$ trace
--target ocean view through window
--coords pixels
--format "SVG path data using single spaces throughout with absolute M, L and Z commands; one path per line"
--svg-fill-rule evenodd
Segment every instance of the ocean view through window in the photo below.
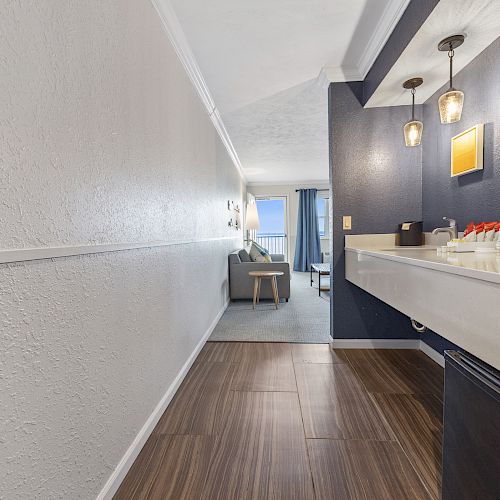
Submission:
M 257 232 L 257 242 L 273 254 L 282 254 L 287 255 L 286 232 L 286 198 L 282 197 L 271 197 L 269 198 L 257 198 L 256 201 L 260 224 L 260 228 Z

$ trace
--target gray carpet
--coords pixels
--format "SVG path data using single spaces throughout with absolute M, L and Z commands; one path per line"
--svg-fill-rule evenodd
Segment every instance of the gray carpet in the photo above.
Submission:
M 208 341 L 271 342 L 324 343 L 328 343 L 330 339 L 329 332 L 329 293 L 323 293 L 319 298 L 317 284 L 311 287 L 309 281 L 309 273 L 299 273 L 293 272 L 291 283 L 291 297 L 288 303 L 281 302 L 277 311 L 272 301 L 263 301 L 253 310 L 251 301 L 241 301 L 231 302 L 210 337 Z M 322 282 L 325 287 L 325 281 L 329 277 L 323 277 Z

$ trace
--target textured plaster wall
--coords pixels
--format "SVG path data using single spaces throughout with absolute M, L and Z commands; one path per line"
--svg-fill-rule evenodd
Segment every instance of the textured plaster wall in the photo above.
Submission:
M 44 0 L 0 3 L 0 249 L 14 248 L 166 240 L 196 240 L 192 244 L 0 265 L 0 498 L 95 498 L 137 434 L 227 299 L 227 253 L 241 244 L 241 233 L 227 227 L 227 199 L 241 204 L 244 188 L 204 109 L 174 53 L 149 0 L 72 1 Z
M 405 148 L 402 130 L 402 126 L 410 115 L 410 106 L 363 109 L 356 95 L 360 91 L 362 82 L 356 83 L 332 83 L 329 88 L 330 170 L 333 199 L 333 272 L 331 277 L 333 293 L 331 305 L 332 337 L 337 338 L 417 338 L 416 334 L 411 327 L 408 318 L 378 299 L 345 280 L 344 231 L 342 227 L 342 215 L 352 215 L 352 229 L 348 234 L 385 233 L 396 233 L 398 223 L 410 220 L 422 220 L 422 206 L 421 148 Z M 417 117 L 422 112 L 418 108 Z

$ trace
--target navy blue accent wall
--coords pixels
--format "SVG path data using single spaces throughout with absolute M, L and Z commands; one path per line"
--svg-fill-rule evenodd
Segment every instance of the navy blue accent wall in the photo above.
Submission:
M 461 120 L 454 124 L 444 125 L 440 123 L 437 102 L 440 95 L 447 89 L 448 85 L 444 86 L 429 99 L 424 105 L 423 163 L 422 167 L 423 185 L 423 206 L 424 228 L 427 232 L 442 224 L 441 216 L 447 216 L 457 219 L 461 231 L 469 221 L 500 220 L 500 58 L 500 37 L 454 77 L 454 86 L 465 93 L 464 109 Z M 450 178 L 450 139 L 455 135 L 478 123 L 485 123 L 484 150 L 484 170 L 456 178 Z M 432 331 L 422 335 L 422 340 L 436 350 L 442 353 L 446 349 L 458 349 L 458 347 Z
M 348 234 L 385 233 L 395 233 L 398 223 L 408 220 L 421 220 L 422 208 L 421 148 L 405 148 L 402 127 L 409 118 L 412 109 L 408 106 L 364 109 L 355 95 L 362 82 L 356 83 L 330 83 L 329 92 L 330 169 L 333 199 L 332 277 L 333 299 L 331 303 L 332 337 L 337 338 L 418 338 L 408 318 L 376 298 L 345 280 L 344 233 L 342 226 L 342 215 L 352 215 L 353 228 Z M 416 110 L 417 118 L 421 113 L 421 105 Z
M 454 124 L 440 124 L 437 101 L 440 95 L 447 89 L 447 85 L 434 94 L 424 105 L 423 162 L 423 205 L 424 229 L 428 231 L 442 224 L 442 215 L 458 219 L 459 230 L 463 230 L 470 220 L 481 221 L 500 220 L 500 38 L 499 38 L 455 76 L 453 82 L 455 88 L 462 90 L 465 94 L 464 108 L 461 120 Z M 478 123 L 484 123 L 484 170 L 454 178 L 450 178 L 450 138 Z M 442 54 L 444 70 L 447 64 L 446 55 Z
M 445 350 L 453 350 L 464 351 L 463 349 L 442 337 L 430 330 L 429 330 L 421 335 L 421 340 L 423 341 L 433 349 L 441 354 L 443 354 Z
M 365 78 L 363 87 L 362 98 L 362 103 L 365 104 L 374 92 L 388 72 L 392 67 L 415 34 L 425 21 L 440 0 L 415 0 L 410 2 L 404 13 Z
M 376 80 L 375 76 L 381 65 L 363 82 L 333 83 L 329 88 L 330 177 L 333 196 L 331 220 L 333 227 L 331 243 L 332 267 L 331 284 L 334 298 L 331 302 L 332 337 L 337 338 L 419 338 L 410 326 L 408 318 L 345 280 L 344 233 L 342 226 L 342 215 L 352 215 L 354 228 L 348 234 L 379 233 L 393 233 L 400 221 L 424 219 L 424 229 L 428 231 L 441 224 L 444 215 L 457 219 L 461 231 L 470 220 L 500 220 L 500 50 L 500 37 L 454 78 L 454 86 L 465 92 L 465 102 L 462 120 L 456 124 L 442 125 L 439 120 L 437 101 L 447 85 L 434 94 L 424 105 L 417 107 L 417 116 L 423 117 L 424 131 L 422 147 L 405 149 L 402 136 L 402 125 L 409 118 L 410 110 L 408 106 L 368 109 L 362 108 L 363 92 Z M 478 123 L 485 123 L 484 171 L 455 178 L 450 177 L 450 137 Z M 420 338 L 438 352 L 459 347 L 429 330 Z M 397 51 L 393 46 L 384 57 L 392 51 L 395 55 Z M 386 63 L 386 71 L 393 64 Z

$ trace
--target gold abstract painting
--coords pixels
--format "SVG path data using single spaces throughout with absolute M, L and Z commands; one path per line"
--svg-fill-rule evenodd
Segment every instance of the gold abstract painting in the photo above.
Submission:
M 479 170 L 483 170 L 483 134 L 484 124 L 478 124 L 451 138 L 451 177 L 459 176 Z

